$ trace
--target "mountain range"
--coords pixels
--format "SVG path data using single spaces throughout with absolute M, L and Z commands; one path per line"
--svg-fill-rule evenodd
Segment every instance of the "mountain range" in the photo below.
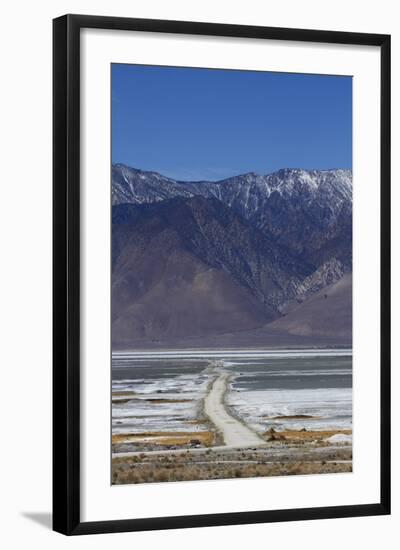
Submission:
M 116 163 L 112 168 L 112 339 L 114 348 L 193 346 L 347 345 L 351 344 L 352 175 L 350 170 L 318 170 L 284 169 L 268 175 L 249 173 L 218 181 L 184 182 Z

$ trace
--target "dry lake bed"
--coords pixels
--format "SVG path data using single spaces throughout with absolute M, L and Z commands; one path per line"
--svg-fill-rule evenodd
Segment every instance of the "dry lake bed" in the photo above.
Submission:
M 352 472 L 352 350 L 252 350 L 129 352 L 113 353 L 112 365 L 112 482 L 116 484 L 241 477 Z

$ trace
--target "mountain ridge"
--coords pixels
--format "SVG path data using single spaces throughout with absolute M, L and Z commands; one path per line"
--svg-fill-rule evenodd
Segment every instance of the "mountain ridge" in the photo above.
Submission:
M 346 285 L 339 304 L 346 306 L 342 313 L 336 306 L 334 319 L 326 319 L 325 302 L 318 300 L 310 307 L 300 308 L 324 289 L 334 284 L 352 271 L 352 171 L 339 169 L 322 171 L 293 169 L 282 169 L 266 176 L 250 173 L 214 182 L 181 182 L 154 172 L 140 170 L 118 164 L 113 166 L 113 295 L 113 345 L 123 346 L 133 342 L 177 342 L 191 338 L 211 338 L 213 334 L 249 334 L 256 329 L 258 339 L 271 334 L 283 339 L 294 322 L 301 325 L 301 315 L 316 315 L 315 323 L 307 319 L 308 326 L 313 327 L 307 335 L 309 341 L 314 333 L 320 343 L 325 336 L 331 342 L 345 340 L 340 319 L 348 320 L 352 297 Z M 291 311 L 297 310 L 295 321 L 289 326 Z M 326 328 L 318 331 L 318 315 Z M 280 320 L 286 317 L 288 330 Z M 269 332 L 262 327 L 272 326 Z

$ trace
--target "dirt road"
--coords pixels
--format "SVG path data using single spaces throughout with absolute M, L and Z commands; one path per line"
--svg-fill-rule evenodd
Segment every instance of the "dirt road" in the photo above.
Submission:
M 227 410 L 223 400 L 227 387 L 229 373 L 221 373 L 213 383 L 210 391 L 205 398 L 204 405 L 204 409 L 205 413 L 221 434 L 225 445 L 231 447 L 253 447 L 265 444 L 265 440 L 263 439 L 240 421 L 232 416 Z

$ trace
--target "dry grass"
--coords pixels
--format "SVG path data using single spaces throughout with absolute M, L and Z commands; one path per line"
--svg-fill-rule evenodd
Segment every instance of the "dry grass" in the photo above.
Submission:
M 228 465 L 211 463 L 203 465 L 187 463 L 183 464 L 166 460 L 167 464 L 161 463 L 144 463 L 134 466 L 121 462 L 113 465 L 113 484 L 126 484 L 179 481 L 221 479 L 300 475 L 347 472 L 352 472 L 352 463 L 320 462 L 297 462 L 289 463 Z
M 156 454 L 143 452 L 127 456 L 115 456 L 112 461 L 113 483 L 120 484 L 224 479 L 314 474 L 352 472 L 352 451 L 351 446 L 344 446 L 339 448 L 321 444 L 316 445 L 311 441 L 305 441 L 303 445 L 281 445 L 279 441 L 276 445 L 270 445 L 257 449 L 218 449 L 214 448 L 200 449 L 194 452 L 189 449 Z M 318 433 L 326 435 L 327 431 Z M 280 453 L 275 454 L 278 448 Z
M 113 445 L 124 443 L 129 443 L 148 444 L 164 446 L 178 446 L 198 444 L 209 447 L 214 444 L 215 436 L 214 432 L 208 431 L 202 432 L 149 432 L 137 434 L 114 434 L 112 437 L 112 441 Z
M 135 400 L 138 398 L 135 396 L 126 396 L 128 397 L 120 398 L 122 397 L 114 398 L 113 396 L 112 401 L 112 403 L 115 404 L 125 404 L 133 400 Z
M 290 443 L 318 441 L 318 442 L 337 434 L 351 435 L 352 430 L 322 430 L 318 431 L 296 430 L 275 431 L 274 429 L 271 429 L 263 434 L 265 438 L 270 441 L 281 441 Z

